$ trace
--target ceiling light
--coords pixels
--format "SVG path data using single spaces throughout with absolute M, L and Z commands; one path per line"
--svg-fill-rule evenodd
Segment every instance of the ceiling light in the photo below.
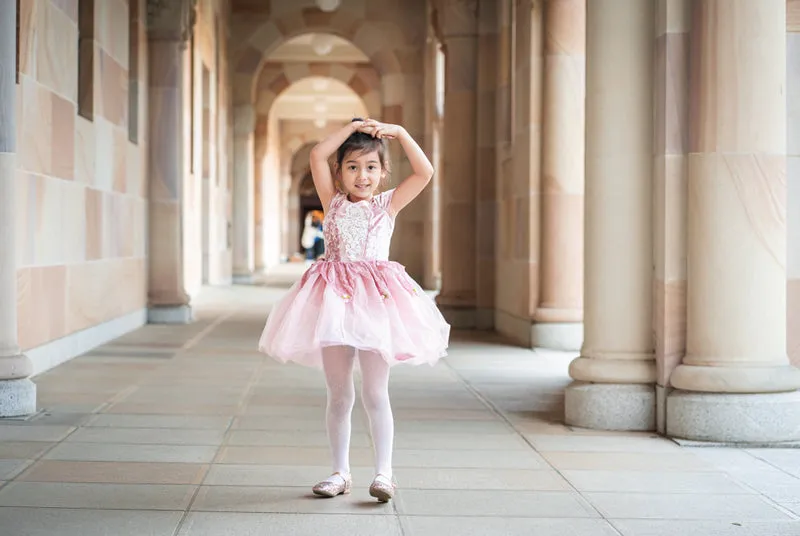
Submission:
M 315 53 L 320 56 L 324 56 L 328 54 L 332 51 L 334 43 L 334 37 L 330 35 L 322 34 L 314 35 L 311 41 L 311 46 Z
M 341 0 L 316 0 L 316 4 L 321 11 L 326 12 L 332 12 L 336 10 L 341 4 Z
M 322 78 L 317 78 L 312 81 L 312 86 L 315 91 L 321 92 L 327 90 L 330 84 L 329 80 Z

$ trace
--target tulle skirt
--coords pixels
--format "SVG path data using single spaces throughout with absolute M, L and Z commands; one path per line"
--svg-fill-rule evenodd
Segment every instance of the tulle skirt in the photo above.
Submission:
M 313 367 L 322 367 L 322 348 L 329 346 L 348 346 L 377 353 L 391 366 L 400 363 L 419 365 L 425 363 L 432 365 L 446 354 L 449 340 L 450 328 L 433 301 L 407 273 L 402 265 L 391 261 L 358 261 L 354 262 L 320 261 L 313 264 L 305 274 L 273 308 L 268 318 L 259 343 L 259 350 L 284 363 L 290 361 Z

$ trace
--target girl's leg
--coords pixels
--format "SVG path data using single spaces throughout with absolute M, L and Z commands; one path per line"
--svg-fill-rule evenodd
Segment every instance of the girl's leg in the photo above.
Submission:
M 322 352 L 323 366 L 327 387 L 327 400 L 326 419 L 327 431 L 333 460 L 333 473 L 339 472 L 344 475 L 349 475 L 350 471 L 349 458 L 349 449 L 351 433 L 351 415 L 355 399 L 355 394 L 353 380 L 354 348 L 345 346 L 324 347 Z
M 394 433 L 394 425 L 388 390 L 389 378 L 389 365 L 379 354 L 359 350 L 359 365 L 362 372 L 362 383 L 361 398 L 369 419 L 370 431 L 373 439 L 375 452 L 376 473 L 392 479 L 392 456 Z

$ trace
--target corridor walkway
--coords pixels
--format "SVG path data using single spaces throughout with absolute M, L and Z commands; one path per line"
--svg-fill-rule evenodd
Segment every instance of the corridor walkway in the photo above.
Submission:
M 372 476 L 370 440 L 363 411 L 356 410 L 353 441 L 354 494 L 329 500 L 311 497 L 309 486 L 329 472 L 323 420 L 324 384 L 319 372 L 275 363 L 253 351 L 270 302 L 284 291 L 292 276 L 284 272 L 266 282 L 271 286 L 206 289 L 195 305 L 199 321 L 187 326 L 149 326 L 37 377 L 41 413 L 26 421 L 0 421 L 0 535 L 5 536 L 99 536 L 400 535 L 668 536 L 779 536 L 800 535 L 800 450 L 688 448 L 650 434 L 598 433 L 559 425 L 569 355 L 531 351 L 507 346 L 487 336 L 456 334 L 450 357 L 433 368 L 395 368 L 392 391 L 397 427 L 395 461 L 400 490 L 394 502 L 380 506 L 365 492 Z

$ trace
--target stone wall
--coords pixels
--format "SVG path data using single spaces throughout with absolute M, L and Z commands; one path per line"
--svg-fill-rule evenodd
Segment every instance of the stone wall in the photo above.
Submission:
M 20 1 L 19 72 L 16 97 L 17 113 L 17 242 L 19 343 L 33 361 L 36 372 L 44 370 L 145 323 L 148 300 L 148 215 L 149 182 L 147 170 L 149 135 L 147 2 L 143 0 L 24 0 Z M 187 76 L 191 57 L 195 64 L 193 84 L 186 84 L 186 115 L 194 103 L 194 116 L 185 133 L 184 220 L 184 275 L 187 292 L 196 291 L 204 281 L 219 283 L 231 280 L 231 249 L 229 242 L 231 167 L 227 157 L 232 126 L 230 81 L 225 44 L 230 30 L 227 0 L 201 0 L 197 6 L 193 54 L 185 54 Z
M 230 156 L 225 149 L 231 122 L 228 61 L 224 45 L 228 31 L 226 2 L 218 0 L 204 0 L 197 3 L 197 17 L 187 59 L 193 69 L 188 89 L 192 97 L 185 102 L 189 124 L 190 133 L 187 137 L 187 171 L 184 192 L 184 267 L 186 291 L 191 295 L 196 293 L 204 283 L 213 284 L 230 283 L 232 275 L 232 245 L 227 242 L 232 200 L 232 185 L 228 179 L 228 161 Z
M 146 238 L 147 192 L 145 176 L 146 138 L 147 39 L 144 26 L 145 2 L 141 0 L 68 1 L 26 0 L 20 1 L 19 78 L 17 89 L 17 138 L 18 142 L 17 231 L 19 342 L 24 351 L 142 311 L 146 304 Z M 30 353 L 37 370 L 65 357 Z M 78 46 L 65 46 L 79 41 L 79 4 L 83 4 L 81 71 L 80 78 Z M 136 97 L 133 111 L 128 103 L 131 87 Z M 144 320 L 141 314 L 127 323 L 132 327 Z M 129 131 L 131 113 L 137 127 Z M 79 85 L 82 101 L 79 114 Z M 130 42 L 129 30 L 136 34 Z

